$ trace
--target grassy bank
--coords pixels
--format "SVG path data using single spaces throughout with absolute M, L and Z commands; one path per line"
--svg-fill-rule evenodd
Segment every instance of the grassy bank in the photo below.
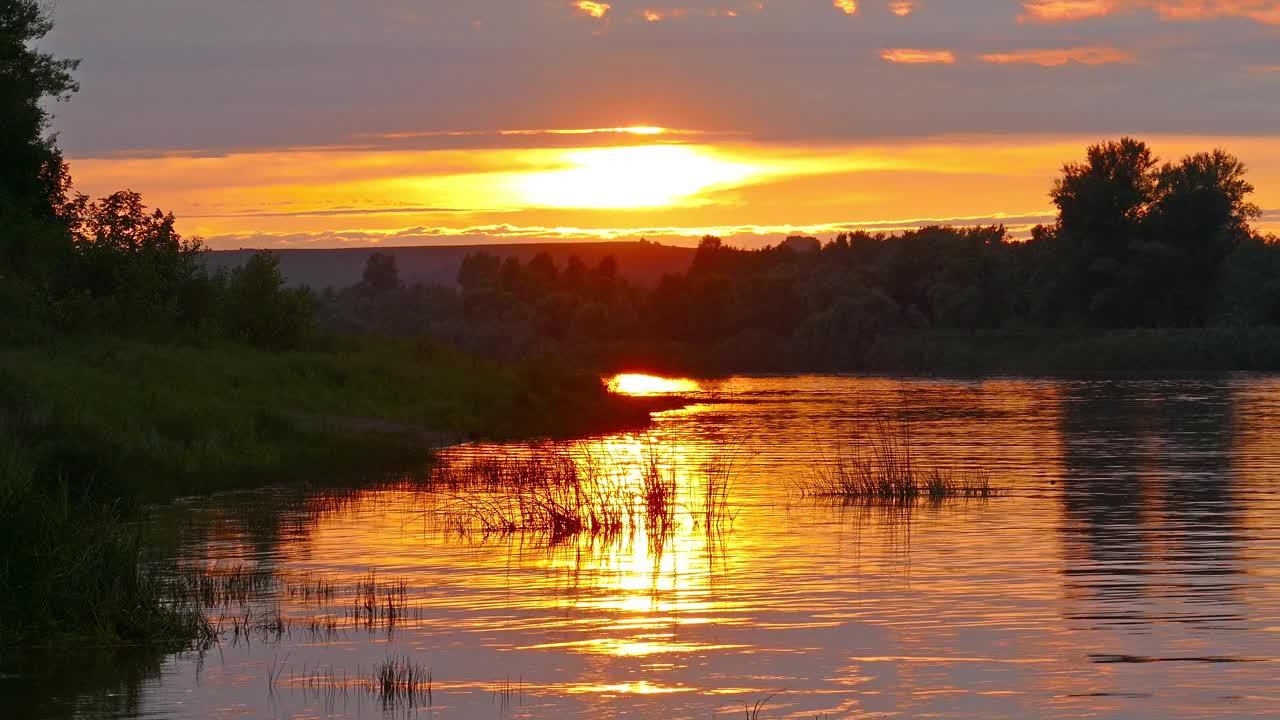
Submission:
M 794 345 L 793 340 L 762 333 L 715 344 L 618 342 L 575 347 L 568 351 L 579 363 L 609 371 L 619 370 L 702 376 L 722 376 L 740 373 L 773 373 L 850 372 L 938 374 L 1088 374 L 1092 373 L 1161 374 L 1244 371 L 1280 372 L 1280 326 L 1232 326 L 1222 327 L 1167 329 L 1045 329 L 968 331 L 935 329 L 883 334 L 859 345 L 842 346 L 838 352 L 815 352 Z
M 43 475 L 31 450 L 11 443 L 0 448 L 0 648 L 20 643 L 56 644 L 69 639 L 91 643 L 137 643 L 161 646 L 188 643 L 209 632 L 202 615 L 188 606 L 169 603 L 160 577 L 144 562 L 145 552 L 139 532 L 122 515 L 120 507 L 108 501 L 83 495 L 65 482 Z
M 35 453 L 42 467 L 68 477 L 90 479 L 113 497 L 161 498 L 238 486 L 280 473 L 298 476 L 313 468 L 361 470 L 404 466 L 406 458 L 423 458 L 427 445 L 447 437 L 507 437 L 567 434 L 645 422 L 648 409 L 634 401 L 609 395 L 597 378 L 535 362 L 512 366 L 493 364 L 443 350 L 402 345 L 354 346 L 307 352 L 267 352 L 232 344 L 197 347 L 104 339 L 71 341 L 29 348 L 0 350 L 0 405 L 21 441 Z
M 160 601 L 162 592 L 146 571 L 145 542 L 128 522 L 142 502 L 286 479 L 299 479 L 407 468 L 427 460 L 429 446 L 446 438 L 540 436 L 605 430 L 646 423 L 649 407 L 608 393 L 598 378 L 532 361 L 517 365 L 497 365 L 432 347 L 365 343 L 298 352 L 267 352 L 229 343 L 200 346 L 76 337 L 0 352 L 0 644 L 88 634 L 106 642 L 160 642 L 188 637 L 199 628 Z

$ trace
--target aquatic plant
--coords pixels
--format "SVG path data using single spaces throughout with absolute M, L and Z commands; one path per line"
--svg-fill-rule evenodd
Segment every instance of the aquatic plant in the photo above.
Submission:
M 849 443 L 839 443 L 835 458 L 825 458 L 813 465 L 810 476 L 800 487 L 802 494 L 811 497 L 907 504 L 922 500 L 937 502 L 954 498 L 989 498 L 999 493 L 987 472 L 980 470 L 961 472 L 951 469 L 920 465 L 913 450 L 911 427 L 906 420 L 895 422 L 881 418 L 875 421 L 868 432 L 855 433 Z
M 716 452 L 704 463 L 702 487 L 695 493 L 697 472 L 686 472 L 665 454 L 660 444 L 649 439 L 637 458 L 603 457 L 581 445 L 549 443 L 523 448 L 481 453 L 470 457 L 446 454 L 439 459 L 422 488 L 436 505 L 431 516 L 462 537 L 522 535 L 554 546 L 581 537 L 607 542 L 642 536 L 657 547 L 683 523 L 704 527 L 710 534 L 723 535 L 734 515 L 729 509 L 729 491 L 737 457 Z M 684 488 L 680 478 L 689 478 L 691 485 Z
M 371 684 L 386 706 L 402 703 L 413 705 L 422 699 L 431 704 L 433 698 L 433 683 L 432 670 L 428 667 L 415 663 L 407 657 L 388 656 L 385 661 L 377 666 Z
M 368 628 L 379 626 L 390 632 L 404 616 L 408 607 L 407 592 L 407 584 L 404 580 L 378 584 L 375 573 L 372 571 L 355 585 L 355 606 L 353 617 Z
M 660 470 L 656 460 L 645 465 L 638 490 L 624 470 L 583 453 L 575 455 L 568 447 L 550 444 L 533 448 L 528 453 L 507 453 L 476 458 L 461 464 L 441 461 L 430 478 L 430 488 L 445 490 L 449 499 L 439 515 L 460 534 L 540 534 L 552 545 L 580 535 L 609 538 L 631 533 L 643 527 L 652 529 L 670 527 L 676 509 L 674 481 Z
M 779 693 L 773 693 L 759 700 L 752 704 L 744 706 L 746 720 L 760 720 L 760 714 L 767 705 Z

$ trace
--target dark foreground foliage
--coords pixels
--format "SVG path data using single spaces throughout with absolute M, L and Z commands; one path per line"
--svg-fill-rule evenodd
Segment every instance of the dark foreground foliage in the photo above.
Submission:
M 123 520 L 119 507 L 58 480 L 38 464 L 38 454 L 12 441 L 0 448 L 0 547 L 5 548 L 0 563 L 0 645 L 19 641 L 36 645 L 56 644 L 67 639 L 182 647 L 209 632 L 203 617 L 195 608 L 170 602 L 158 571 L 148 563 L 138 529 Z

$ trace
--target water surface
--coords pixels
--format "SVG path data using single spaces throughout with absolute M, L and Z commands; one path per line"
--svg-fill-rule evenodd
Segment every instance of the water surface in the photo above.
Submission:
M 183 538 L 182 561 L 224 571 L 252 569 L 264 579 L 247 604 L 227 603 L 221 643 L 209 650 L 135 661 L 113 660 L 96 692 L 76 693 L 13 671 L 0 687 L 32 712 L 107 718 L 369 717 L 512 718 L 735 718 L 758 702 L 760 718 L 1077 718 L 1274 717 L 1280 702 L 1280 497 L 1280 379 L 1243 375 L 1211 379 L 965 381 L 814 376 L 666 383 L 627 378 L 624 392 L 687 392 L 695 403 L 658 416 L 650 432 L 584 439 L 571 450 L 623 478 L 655 460 L 679 482 L 678 511 L 664 533 L 642 525 L 616 537 L 459 532 L 456 496 L 407 483 L 344 491 L 288 487 L 189 500 L 157 512 L 156 525 Z M 888 412 L 906 420 L 920 462 L 990 472 L 1002 497 L 890 507 L 804 499 L 797 491 L 853 432 Z M 431 693 L 385 699 L 366 680 L 389 657 L 431 668 Z M 377 593 L 403 593 L 404 607 L 394 623 L 359 616 L 356 587 L 372 575 Z M 704 514 L 708 462 L 734 461 L 727 501 L 712 519 Z M 526 446 L 466 446 L 446 452 L 452 461 L 530 451 Z

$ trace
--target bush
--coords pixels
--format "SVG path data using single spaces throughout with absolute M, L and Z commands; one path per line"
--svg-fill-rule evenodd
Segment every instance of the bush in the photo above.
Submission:
M 309 289 L 286 289 L 284 278 L 279 268 L 279 260 L 270 251 L 260 251 L 252 256 L 242 267 L 235 270 L 227 283 L 222 302 L 223 327 L 232 337 L 241 339 L 259 347 L 290 348 L 298 346 L 311 330 L 314 302 Z

